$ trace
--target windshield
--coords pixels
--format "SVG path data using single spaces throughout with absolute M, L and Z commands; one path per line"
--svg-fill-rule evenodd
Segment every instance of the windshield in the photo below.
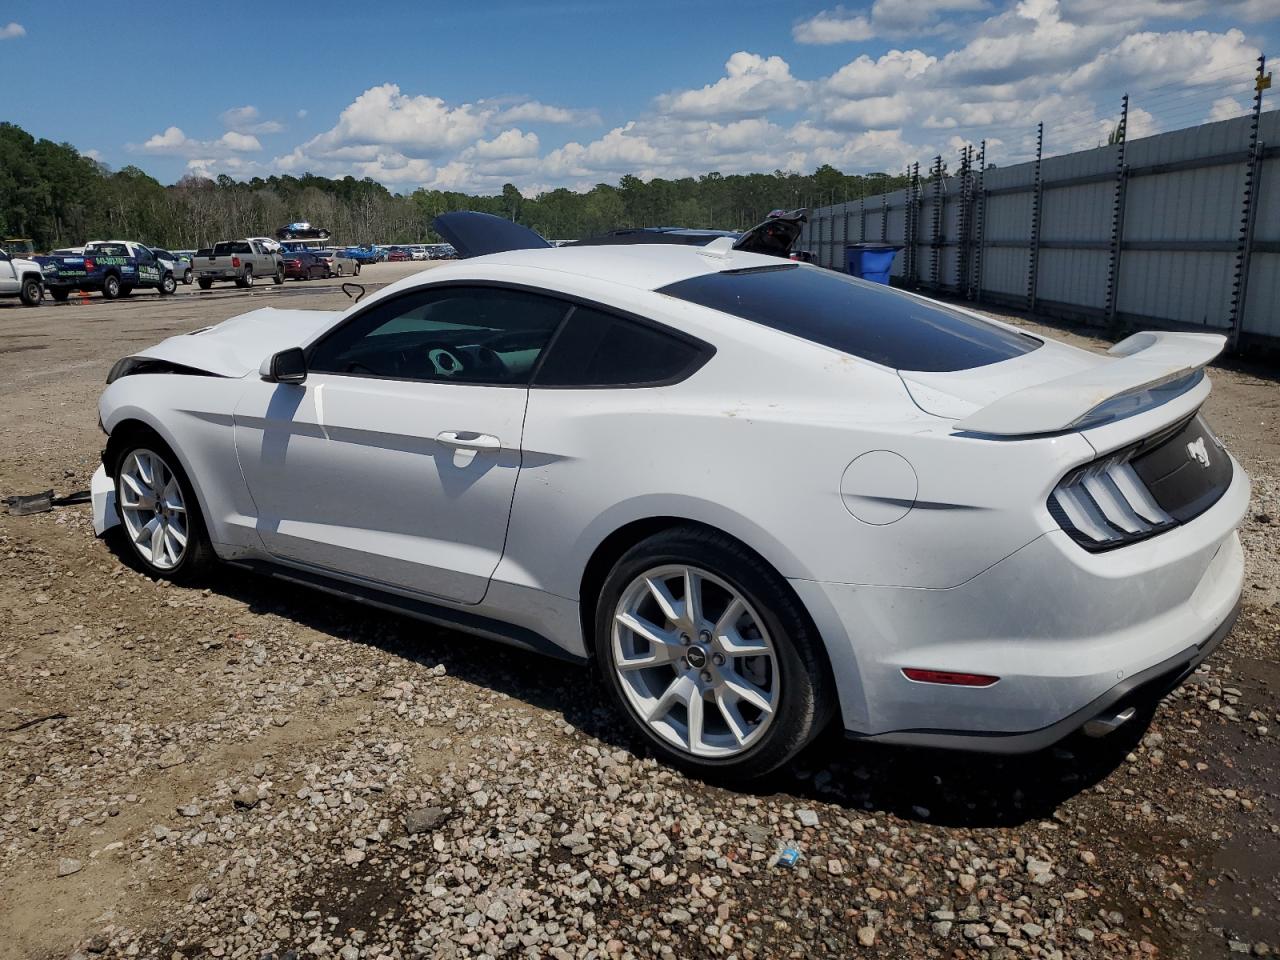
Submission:
M 888 287 L 821 268 L 786 262 L 778 265 L 706 274 L 663 287 L 658 292 L 727 313 L 898 370 L 944 372 L 971 369 L 1025 354 L 1042 345 L 1038 339 L 977 319 L 937 303 L 923 301 Z

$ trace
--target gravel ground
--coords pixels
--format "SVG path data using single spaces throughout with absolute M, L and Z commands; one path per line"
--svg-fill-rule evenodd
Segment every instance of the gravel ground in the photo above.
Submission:
M 751 793 L 710 787 L 654 763 L 626 733 L 584 670 L 228 570 L 197 588 L 176 588 L 139 574 L 93 536 L 86 505 L 0 523 L 0 957 L 703 957 L 1209 957 L 1280 952 L 1280 738 L 1280 476 L 1280 393 L 1273 370 L 1218 368 L 1208 416 L 1254 479 L 1255 498 L 1243 531 L 1248 560 L 1243 618 L 1219 652 L 1144 725 L 1104 742 L 1070 741 L 1042 754 L 1005 760 L 846 744 L 832 735 Z M 331 308 L 346 302 L 333 282 L 246 293 L 232 290 L 25 310 L 0 306 L 0 396 L 4 403 L 0 493 L 86 489 L 101 445 L 94 406 L 109 364 L 139 346 L 272 302 Z M 379 264 L 360 279 L 375 284 L 417 268 Z M 1105 346 L 1077 332 L 1057 330 L 1068 339 Z

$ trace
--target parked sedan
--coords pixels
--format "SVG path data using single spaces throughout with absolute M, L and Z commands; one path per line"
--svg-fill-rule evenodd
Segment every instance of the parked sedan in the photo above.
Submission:
M 386 258 L 388 262 L 405 262 L 413 259 L 410 252 L 406 249 L 401 247 L 391 247 L 387 253 Z
M 728 237 L 700 246 L 661 244 L 509 249 L 407 277 L 342 312 L 266 308 L 162 343 L 114 365 L 98 408 L 109 441 L 92 485 L 95 530 L 121 525 L 120 546 L 153 577 L 192 578 L 217 559 L 592 667 L 636 737 L 669 761 L 708 776 L 759 776 L 782 765 L 833 720 L 851 738 L 997 752 L 1038 750 L 1078 730 L 1101 736 L 1143 713 L 1209 655 L 1234 624 L 1245 568 L 1237 528 L 1249 502 L 1249 481 L 1200 414 L 1211 387 L 1203 369 L 1224 346 L 1222 336 L 1140 332 L 1100 355 L 883 285 L 733 247 Z
M 361 265 L 359 261 L 340 250 L 327 249 L 315 251 L 316 256 L 325 262 L 328 267 L 331 276 L 358 276 L 361 271 Z
M 294 279 L 307 280 L 328 278 L 331 274 L 329 263 L 315 252 L 301 250 L 283 253 L 284 274 L 287 279 Z

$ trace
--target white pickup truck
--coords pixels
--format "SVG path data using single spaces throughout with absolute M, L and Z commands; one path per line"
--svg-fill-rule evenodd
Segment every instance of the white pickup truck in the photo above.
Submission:
M 271 250 L 260 240 L 248 238 L 243 240 L 217 242 L 207 253 L 200 251 L 193 257 L 192 266 L 196 281 L 201 289 L 208 290 L 215 281 L 234 281 L 238 287 L 250 287 L 258 279 L 270 278 L 277 284 L 284 283 L 284 263 L 279 253 Z
M 18 297 L 25 306 L 40 306 L 44 293 L 44 280 L 41 266 L 33 260 L 13 256 L 0 249 L 0 298 L 9 297 Z

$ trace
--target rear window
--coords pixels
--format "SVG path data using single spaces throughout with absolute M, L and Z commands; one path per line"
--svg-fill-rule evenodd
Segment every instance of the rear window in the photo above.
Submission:
M 251 248 L 249 243 L 244 241 L 237 241 L 233 242 L 221 242 L 216 244 L 213 251 L 215 256 L 219 256 L 231 254 L 247 254 L 251 253 Z
M 1028 353 L 1042 344 L 1037 338 L 1004 329 L 939 305 L 923 302 L 887 287 L 827 270 L 795 264 L 772 266 L 702 275 L 661 288 L 658 292 L 746 319 L 891 368 L 912 371 L 945 372 L 976 368 Z

